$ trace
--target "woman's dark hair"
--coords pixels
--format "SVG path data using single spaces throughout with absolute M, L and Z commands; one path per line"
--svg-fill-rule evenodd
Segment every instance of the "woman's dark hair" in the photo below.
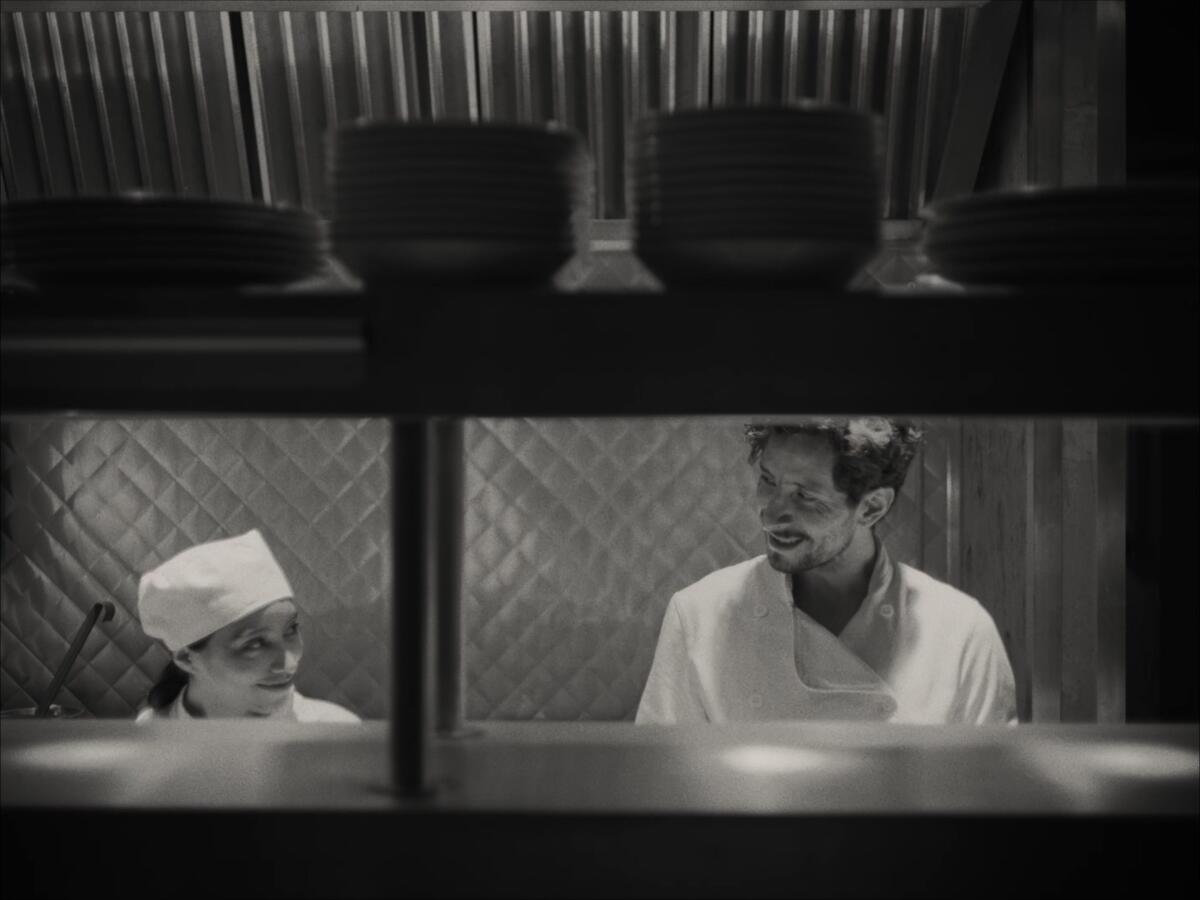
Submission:
M 922 441 L 923 431 L 913 423 L 877 417 L 863 417 L 846 419 L 818 418 L 799 424 L 780 425 L 753 423 L 745 426 L 745 434 L 750 446 L 749 461 L 752 465 L 759 460 L 771 435 L 814 434 L 826 436 L 836 455 L 833 474 L 834 485 L 855 505 L 867 492 L 880 487 L 891 487 L 899 494 L 910 464 Z
M 189 675 L 175 664 L 173 660 L 168 662 L 157 680 L 150 690 L 147 699 L 147 705 L 156 711 L 167 708 L 172 704 L 189 681 Z M 206 637 L 187 646 L 189 650 L 200 651 L 206 646 L 210 636 Z

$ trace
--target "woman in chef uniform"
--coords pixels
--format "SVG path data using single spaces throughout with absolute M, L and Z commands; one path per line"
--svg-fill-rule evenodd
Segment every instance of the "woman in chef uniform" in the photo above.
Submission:
M 145 634 L 162 641 L 172 657 L 139 713 L 136 720 L 253 717 L 313 722 L 358 722 L 360 717 L 335 703 L 306 697 L 294 689 L 294 677 L 304 649 L 297 609 L 290 584 L 258 530 L 237 536 L 188 548 L 141 577 L 138 590 L 138 611 Z

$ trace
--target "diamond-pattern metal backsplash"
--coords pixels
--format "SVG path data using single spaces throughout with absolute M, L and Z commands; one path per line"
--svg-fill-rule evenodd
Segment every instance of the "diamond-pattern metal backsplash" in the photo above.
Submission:
M 27 706 L 41 699 L 78 626 L 94 602 L 110 600 L 119 608 L 114 621 L 96 626 L 57 701 L 102 717 L 131 715 L 168 659 L 165 649 L 142 634 L 135 612 L 138 575 L 190 545 L 260 527 L 291 581 L 302 613 L 307 648 L 298 681 L 300 691 L 347 705 L 366 717 L 386 714 L 390 686 L 386 620 L 388 486 L 386 421 L 306 420 L 128 420 L 22 419 L 4 423 L 3 436 L 2 678 L 0 692 L 4 708 Z
M 754 480 L 739 422 L 695 419 L 556 420 L 485 420 L 471 423 L 466 435 L 467 451 L 464 583 L 466 611 L 467 718 L 631 719 L 653 657 L 662 614 L 671 594 L 710 572 L 763 552 L 753 495 Z M 931 483 L 946 476 L 948 455 L 942 448 L 915 462 L 904 489 L 881 531 L 896 559 L 921 566 L 926 552 L 945 569 L 946 505 L 925 505 L 925 496 L 938 496 Z M 951 429 L 930 430 L 931 443 L 941 448 Z
M 0 699 L 6 708 L 32 705 L 43 693 L 88 607 L 99 599 L 117 602 L 118 616 L 95 629 L 58 701 L 98 716 L 129 716 L 167 659 L 164 651 L 142 633 L 135 616 L 137 574 L 191 544 L 260 527 L 294 585 L 307 630 L 300 690 L 342 703 L 369 718 L 387 715 L 388 703 L 387 423 L 377 420 L 128 420 L 20 419 L 3 427 L 3 559 L 0 568 Z M 650 665 L 664 607 L 671 594 L 714 569 L 762 552 L 740 422 L 702 419 L 510 420 L 467 421 L 464 556 L 465 649 L 468 719 L 631 719 Z M 882 530 L 895 556 L 946 578 L 950 553 L 947 492 L 953 481 L 953 429 L 931 430 L 929 442 Z

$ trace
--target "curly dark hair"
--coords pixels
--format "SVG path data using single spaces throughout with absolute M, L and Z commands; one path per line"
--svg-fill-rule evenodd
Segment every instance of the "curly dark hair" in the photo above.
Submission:
M 909 467 L 923 439 L 923 430 L 913 423 L 878 417 L 816 418 L 797 424 L 750 423 L 745 426 L 745 435 L 750 446 L 749 461 L 752 465 L 759 460 L 771 435 L 804 434 L 818 434 L 827 437 L 836 455 L 833 476 L 834 485 L 855 504 L 868 492 L 880 487 L 892 487 L 898 494 L 903 484 Z

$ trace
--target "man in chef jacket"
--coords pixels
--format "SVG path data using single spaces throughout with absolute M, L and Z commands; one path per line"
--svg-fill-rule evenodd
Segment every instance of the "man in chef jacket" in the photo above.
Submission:
M 664 724 L 764 720 L 867 720 L 912 723 L 1017 723 L 1014 676 L 996 625 L 978 600 L 913 568 L 893 562 L 874 528 L 891 509 L 922 436 L 914 426 L 881 418 L 813 419 L 799 424 L 746 426 L 751 461 L 758 473 L 757 498 L 767 554 L 716 571 L 675 594 L 667 606 L 652 666 L 635 721 Z

